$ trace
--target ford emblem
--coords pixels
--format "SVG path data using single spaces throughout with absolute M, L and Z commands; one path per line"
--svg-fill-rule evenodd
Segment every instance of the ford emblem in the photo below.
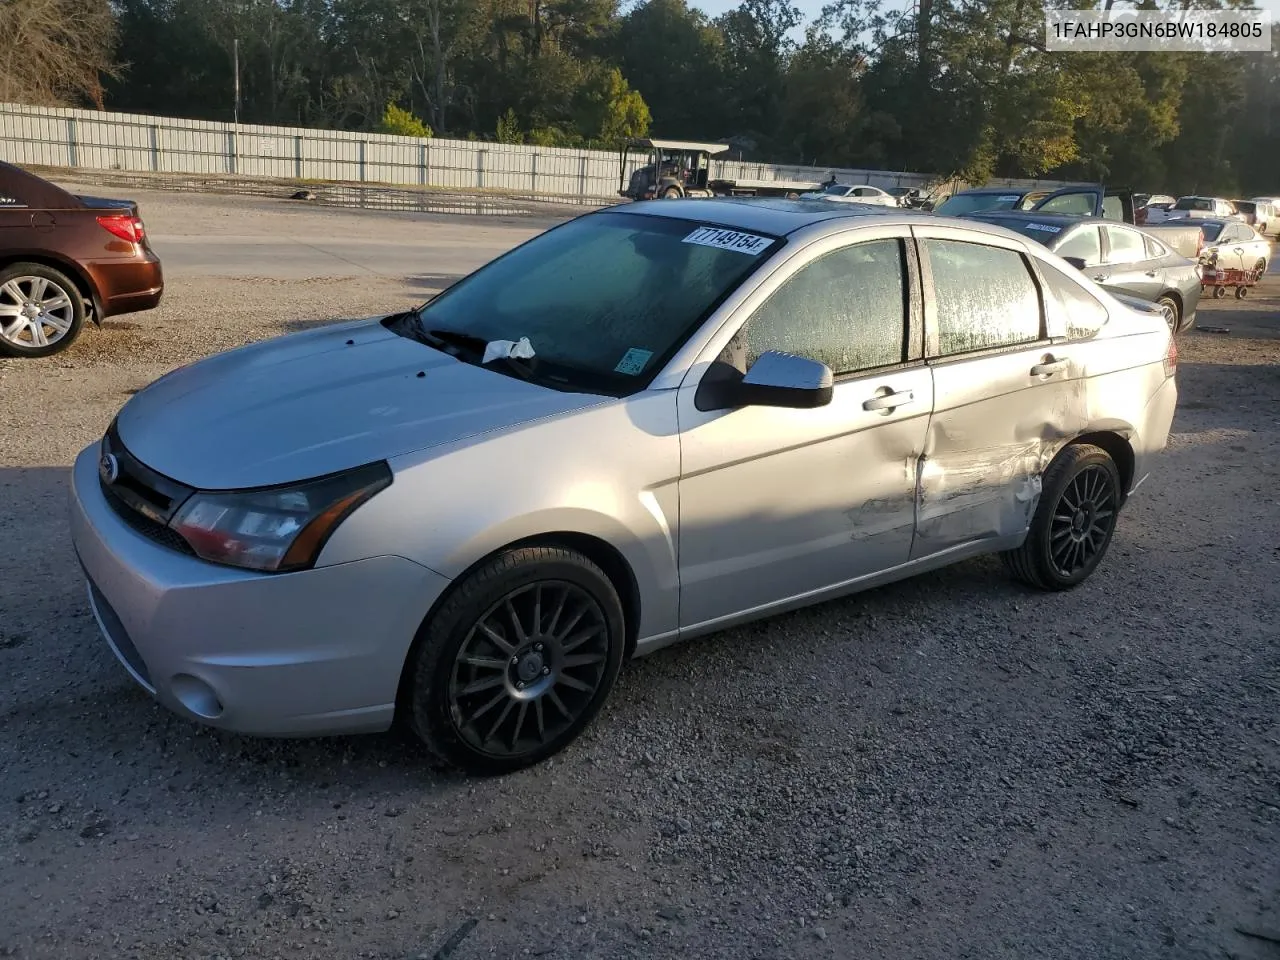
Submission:
M 104 483 L 109 485 L 114 483 L 119 478 L 119 463 L 117 458 L 113 454 L 105 453 L 100 457 L 99 464 L 99 473 L 101 478 Z

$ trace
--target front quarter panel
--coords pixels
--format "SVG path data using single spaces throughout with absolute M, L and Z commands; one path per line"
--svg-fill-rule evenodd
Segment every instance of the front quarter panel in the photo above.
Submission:
M 641 598 L 640 640 L 654 639 L 676 629 L 678 609 L 676 550 L 680 456 L 674 392 L 649 390 L 625 399 L 608 401 L 579 411 L 451 445 L 392 459 L 395 483 L 357 510 L 334 534 L 319 559 L 325 565 L 389 553 L 411 559 L 447 577 L 456 578 L 485 557 L 514 542 L 563 533 L 588 535 L 611 545 L 629 565 Z

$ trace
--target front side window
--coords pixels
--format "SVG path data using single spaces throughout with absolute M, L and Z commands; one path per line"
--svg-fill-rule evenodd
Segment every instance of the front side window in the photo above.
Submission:
M 588 215 L 546 232 L 461 280 L 417 311 L 421 335 L 453 334 L 449 342 L 470 341 L 466 359 L 492 341 L 528 339 L 535 352 L 534 371 L 581 388 L 627 393 L 646 382 L 695 330 L 707 313 L 755 271 L 783 241 L 773 237 L 664 217 L 606 213 Z
M 923 242 L 932 273 L 938 329 L 939 354 L 948 355 L 1037 341 L 1042 336 L 1041 311 L 1038 291 L 1022 255 L 1016 251 L 963 241 L 929 239 Z
M 1086 226 L 1078 229 L 1072 233 L 1053 251 L 1063 258 L 1074 257 L 1082 259 L 1086 266 L 1094 266 L 1101 263 L 1102 257 L 1099 231 L 1096 226 Z
M 889 239 L 857 243 L 822 255 L 793 274 L 750 316 L 721 359 L 745 372 L 766 350 L 784 352 L 823 362 L 837 375 L 903 362 L 905 337 L 906 287 L 901 241 Z
M 1135 231 L 1112 227 L 1105 227 L 1109 248 L 1107 263 L 1119 265 L 1141 262 L 1146 259 L 1146 249 L 1143 236 Z

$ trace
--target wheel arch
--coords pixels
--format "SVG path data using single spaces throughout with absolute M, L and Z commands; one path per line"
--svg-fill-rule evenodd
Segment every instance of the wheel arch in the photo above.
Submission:
M 1110 429 L 1101 429 L 1082 434 L 1073 439 L 1067 446 L 1087 444 L 1097 446 L 1106 452 L 1115 463 L 1120 474 L 1122 485 L 1121 497 L 1126 499 L 1134 481 L 1136 466 L 1136 455 L 1128 438 L 1118 431 Z
M 481 556 L 460 573 L 435 600 L 422 619 L 401 669 L 396 695 L 397 713 L 405 701 L 413 650 L 424 629 L 458 586 L 474 572 L 500 554 L 512 550 L 530 547 L 558 547 L 576 551 L 600 567 L 618 594 L 623 607 L 625 630 L 623 660 L 631 659 L 637 644 L 640 623 L 641 591 L 632 567 L 618 548 L 598 536 L 572 531 L 557 531 L 531 535 L 502 545 Z
M 57 270 L 67 275 L 76 285 L 94 323 L 100 326 L 102 319 L 102 303 L 97 290 L 90 277 L 76 262 L 46 251 L 29 252 L 9 252 L 0 257 L 0 271 L 21 262 L 37 264 Z

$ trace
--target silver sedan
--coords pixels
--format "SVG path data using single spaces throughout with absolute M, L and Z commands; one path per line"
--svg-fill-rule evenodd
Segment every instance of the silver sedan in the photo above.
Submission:
M 415 311 L 347 322 L 233 350 L 170 373 L 133 397 L 75 464 L 70 506 L 74 541 L 100 628 L 125 669 L 163 704 L 194 720 L 255 735 L 323 734 L 385 730 L 399 715 L 439 757 L 472 771 L 508 771 L 552 755 L 576 737 L 601 707 L 626 659 L 693 637 L 984 554 L 1001 553 L 1013 575 L 1041 590 L 1075 587 L 1100 566 L 1123 506 L 1166 443 L 1176 400 L 1176 349 L 1160 312 L 1118 302 L 1037 243 L 997 227 L 885 209 L 784 201 L 688 200 L 599 211 L 558 226 L 497 259 Z

